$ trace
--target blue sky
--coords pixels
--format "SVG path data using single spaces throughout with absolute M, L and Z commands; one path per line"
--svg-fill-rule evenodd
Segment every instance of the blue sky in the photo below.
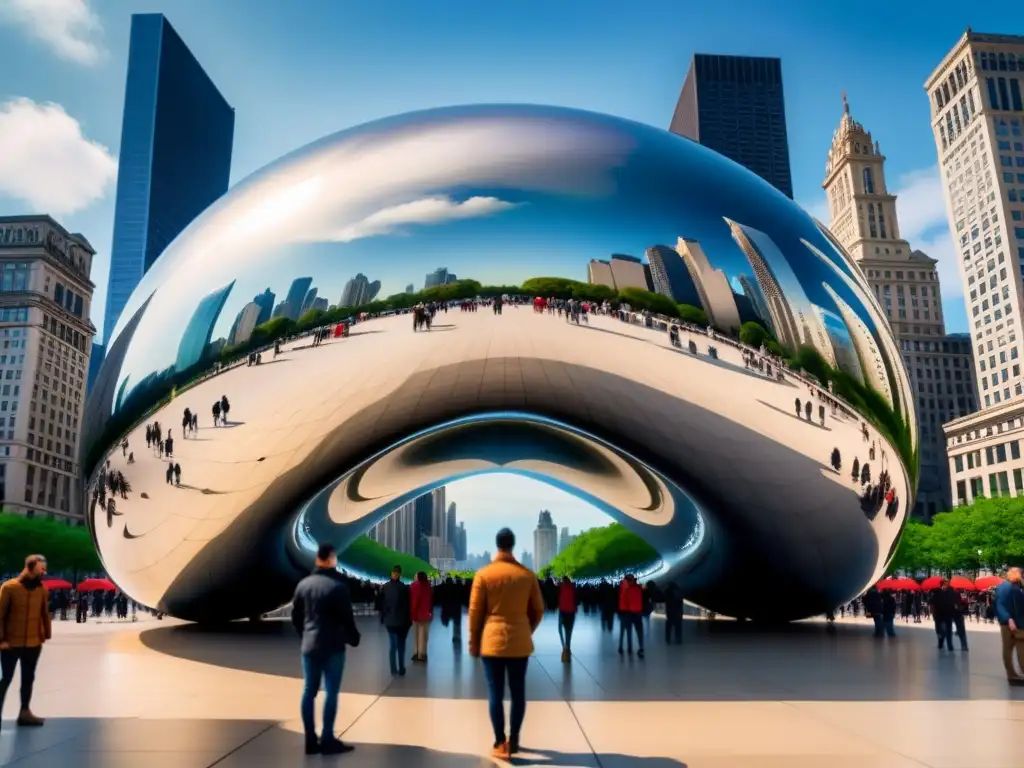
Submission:
M 463 0 L 360 2 L 353 0 L 173 0 L 0 0 L 0 215 L 48 211 L 71 229 L 83 232 L 97 249 L 93 321 L 100 327 L 105 296 L 130 18 L 135 12 L 164 12 L 236 110 L 233 183 L 286 153 L 339 129 L 396 113 L 442 105 L 484 102 L 526 102 L 570 106 L 614 114 L 666 128 L 693 52 L 782 56 L 795 198 L 820 215 L 824 162 L 841 110 L 841 90 L 846 89 L 854 116 L 872 131 L 886 155 L 889 188 L 899 193 L 902 234 L 940 261 L 948 330 L 965 330 L 962 292 L 946 223 L 923 81 L 967 27 L 990 32 L 1024 34 L 1024 14 L 1008 14 L 1003 6 L 932 2 L 924 13 L 919 0 L 860 7 L 817 2 L 684 3 L 679 0 L 523 0 L 503 4 Z
M 841 110 L 840 92 L 846 88 L 855 116 L 874 132 L 888 158 L 889 186 L 905 193 L 903 228 L 914 244 L 941 258 L 950 252 L 922 82 L 967 26 L 986 31 L 1024 33 L 1024 17 L 947 2 L 933 3 L 923 15 L 917 2 L 895 2 L 876 13 L 812 2 L 697 4 L 652 0 L 631 4 L 602 0 L 490 4 L 463 1 L 370 3 L 305 0 L 301 3 L 249 0 L 242 4 L 225 0 L 47 0 L 3 0 L 0 4 L 0 133 L 3 147 L 25 111 L 10 108 L 15 98 L 59 105 L 87 139 L 117 156 L 131 13 L 164 11 L 237 111 L 233 183 L 289 151 L 336 130 L 387 115 L 439 105 L 481 102 L 525 102 L 567 105 L 611 113 L 666 127 L 693 51 L 782 56 L 796 199 L 819 211 L 825 155 Z M 31 150 L 0 160 L 0 212 L 59 211 L 61 220 L 86 234 L 98 249 L 94 322 L 101 322 L 113 215 L 111 170 L 94 156 L 83 161 L 91 179 L 51 193 L 68 161 L 55 167 L 52 156 L 30 165 Z M 943 273 L 950 330 L 965 328 L 956 269 L 949 259 Z M 47 132 L 31 130 L 37 141 Z

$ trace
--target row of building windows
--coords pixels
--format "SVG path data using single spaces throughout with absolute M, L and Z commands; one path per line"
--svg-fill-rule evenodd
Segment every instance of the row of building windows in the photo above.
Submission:
M 979 52 L 978 56 L 979 60 L 979 67 L 984 71 L 1019 71 L 1024 72 L 1024 54 L 1017 55 L 1012 52 Z
M 1020 81 L 1016 78 L 1007 78 L 1003 77 L 993 78 L 985 78 L 990 107 L 995 110 L 1010 111 L 1024 111 L 1024 104 L 1021 96 Z

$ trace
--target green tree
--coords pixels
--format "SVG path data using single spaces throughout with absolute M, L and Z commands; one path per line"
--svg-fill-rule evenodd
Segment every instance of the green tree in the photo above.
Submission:
M 799 368 L 817 379 L 821 385 L 826 387 L 831 378 L 832 371 L 830 367 L 819 352 L 815 348 L 808 346 L 803 346 L 798 349 L 794 361 L 799 367 Z
M 635 310 L 645 310 L 670 317 L 679 317 L 679 308 L 668 296 L 637 288 L 625 288 L 619 292 L 620 300 L 628 304 Z
M 74 582 L 83 574 L 99 572 L 102 568 L 89 531 L 83 526 L 72 527 L 56 520 L 29 518 L 7 513 L 0 513 L 0 573 L 14 574 L 20 571 L 28 554 L 43 554 L 47 557 L 49 571 L 55 575 L 64 575 Z
M 575 578 L 596 578 L 620 571 L 642 567 L 655 563 L 659 558 L 657 551 L 641 537 L 617 522 L 607 526 L 593 529 L 580 533 L 572 543 L 538 573 L 542 577 L 552 576 L 556 577 L 567 576 Z
M 677 312 L 680 319 L 685 322 L 700 326 L 707 327 L 709 323 L 708 317 L 705 311 L 699 307 L 686 304 L 679 304 L 677 307 Z
M 341 567 L 348 567 L 373 577 L 388 578 L 395 564 L 401 566 L 404 577 L 410 577 L 420 570 L 432 577 L 436 575 L 436 570 L 426 562 L 416 557 L 398 552 L 373 541 L 364 535 L 359 537 L 338 556 Z
M 759 323 L 753 321 L 749 321 L 741 324 L 739 337 L 742 343 L 754 349 L 759 349 L 763 343 L 772 339 L 771 334 Z

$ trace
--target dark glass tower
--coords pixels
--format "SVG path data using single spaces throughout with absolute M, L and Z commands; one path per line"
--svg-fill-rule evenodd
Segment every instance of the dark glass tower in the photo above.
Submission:
M 695 53 L 670 125 L 671 132 L 694 140 L 746 167 L 769 182 L 789 197 L 793 196 L 784 103 L 781 63 L 780 59 L 700 54 Z
M 162 14 L 139 14 L 132 17 L 131 34 L 121 140 L 110 275 L 104 321 L 104 337 L 106 346 L 126 303 L 140 280 L 171 241 L 228 188 L 234 129 L 234 111 Z

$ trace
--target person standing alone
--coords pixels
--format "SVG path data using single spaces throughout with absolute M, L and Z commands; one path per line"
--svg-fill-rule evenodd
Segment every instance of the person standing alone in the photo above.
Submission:
M 51 618 L 49 610 L 48 592 L 42 580 L 46 573 L 46 559 L 41 555 L 32 555 L 26 558 L 24 569 L 18 577 L 0 585 L 0 667 L 2 674 L 0 681 L 0 712 L 2 712 L 5 696 L 13 680 L 16 668 L 20 665 L 21 674 L 20 707 L 17 726 L 41 727 L 45 721 L 32 713 L 30 706 L 36 670 L 43 644 L 51 638 Z
M 1012 567 L 1007 571 L 1006 580 L 996 588 L 994 596 L 994 607 L 1001 634 L 1002 659 L 1009 684 L 1015 686 L 1024 685 L 1024 677 L 1014 665 L 1014 656 L 1016 652 L 1018 664 L 1024 669 L 1024 590 L 1022 590 L 1022 574 L 1020 568 Z
M 389 662 L 392 675 L 406 675 L 405 657 L 406 642 L 411 623 L 410 588 L 401 581 L 402 567 L 396 564 L 392 569 L 391 578 L 381 589 L 381 619 L 389 637 Z
M 632 629 L 636 631 L 638 645 L 637 658 L 644 658 L 643 611 L 644 596 L 642 587 L 637 583 L 635 575 L 629 573 L 620 584 L 619 593 L 619 604 L 620 634 L 618 651 L 619 655 L 623 655 L 623 639 L 627 641 L 628 653 L 632 654 L 633 648 Z
M 577 610 L 576 590 L 572 581 L 567 575 L 562 580 L 559 586 L 558 601 L 559 622 L 558 629 L 563 648 L 561 657 L 562 663 L 568 663 L 571 659 L 571 641 Z
M 338 699 L 346 658 L 346 646 L 358 647 L 360 635 L 355 624 L 350 593 L 337 567 L 336 548 L 327 542 L 318 546 L 314 572 L 300 581 L 293 596 L 292 623 L 302 638 L 301 649 L 305 685 L 301 701 L 301 713 L 305 735 L 305 754 L 340 754 L 350 752 L 353 748 L 335 737 L 334 730 Z M 325 692 L 321 738 L 317 738 L 314 710 L 315 699 L 322 679 Z
M 415 649 L 412 657 L 413 661 L 426 662 L 430 626 L 433 615 L 433 600 L 432 589 L 425 572 L 420 571 L 416 574 L 416 578 L 410 588 L 410 617 L 415 629 Z
M 506 528 L 498 532 L 496 539 L 497 553 L 493 562 L 477 571 L 471 590 L 468 623 L 470 655 L 481 658 L 489 690 L 489 712 L 494 735 L 493 756 L 506 759 L 519 751 L 521 730 L 526 708 L 525 683 L 528 660 L 534 649 L 532 635 L 541 622 L 544 610 L 544 602 L 536 575 L 516 560 L 513 554 L 516 536 Z M 510 728 L 506 739 L 504 708 L 504 696 L 506 676 L 511 699 Z

